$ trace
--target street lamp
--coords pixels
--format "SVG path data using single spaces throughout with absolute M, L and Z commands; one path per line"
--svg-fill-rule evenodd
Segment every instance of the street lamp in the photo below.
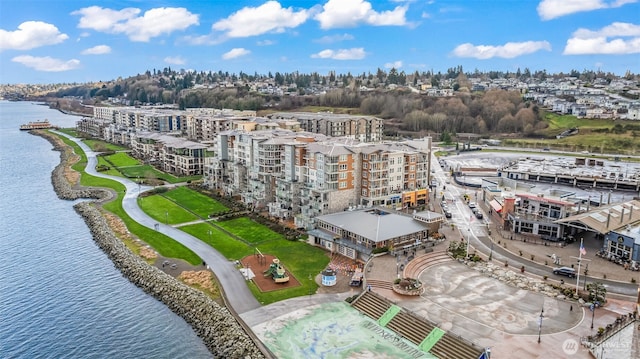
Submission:
M 490 252 L 489 259 L 487 260 L 491 261 L 492 259 L 493 248 L 494 244 L 493 240 L 491 240 Z
M 595 310 L 598 306 L 600 304 L 596 301 L 593 301 L 595 302 L 591 304 L 590 309 L 592 312 L 591 329 L 595 328 L 594 327 L 594 320 Z
M 210 228 L 208 231 L 208 237 L 210 244 L 211 242 L 211 236 L 212 232 Z
M 543 305 L 540 313 L 539 320 L 538 325 L 539 323 L 538 339 L 538 343 L 542 342 L 541 341 L 541 331 L 542 323 L 544 316 L 544 308 Z
M 168 226 L 168 211 L 166 211 L 165 214 L 165 222 Z

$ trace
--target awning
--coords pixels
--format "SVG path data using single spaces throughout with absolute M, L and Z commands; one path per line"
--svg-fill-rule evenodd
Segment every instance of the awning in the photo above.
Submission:
M 500 213 L 502 209 L 502 206 L 498 201 L 494 199 L 495 200 L 491 200 L 490 203 L 491 208 L 497 213 Z

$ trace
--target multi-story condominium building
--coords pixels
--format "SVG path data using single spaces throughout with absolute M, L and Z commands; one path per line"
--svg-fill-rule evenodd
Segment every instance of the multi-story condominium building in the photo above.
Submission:
M 180 176 L 188 176 L 203 175 L 205 166 L 212 162 L 213 152 L 208 150 L 206 145 L 159 133 L 145 133 L 141 132 L 132 135 L 131 146 L 133 156 L 158 167 L 163 171 Z
M 270 215 L 284 219 L 294 219 L 296 226 L 306 228 L 311 226 L 311 219 L 319 215 L 341 211 L 345 209 L 378 205 L 399 208 L 415 207 L 426 203 L 428 194 L 431 138 L 395 143 L 357 143 L 347 138 L 332 138 L 312 133 L 278 130 L 274 131 L 230 131 L 221 133 L 217 142 L 217 157 L 205 172 L 205 183 L 229 195 L 237 195 L 247 204 L 258 210 L 268 210 Z
M 302 130 L 307 132 L 323 134 L 332 137 L 345 137 L 364 142 L 374 142 L 381 141 L 383 137 L 383 120 L 372 116 L 360 116 L 336 114 L 328 112 L 311 113 L 303 112 L 288 112 L 286 113 L 275 113 L 267 116 L 268 118 L 275 119 L 294 120 L 299 122 Z

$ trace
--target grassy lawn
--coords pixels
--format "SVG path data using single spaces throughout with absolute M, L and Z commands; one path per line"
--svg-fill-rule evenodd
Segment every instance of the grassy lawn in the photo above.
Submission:
M 126 177 L 131 178 L 152 178 L 161 179 L 168 182 L 173 184 L 183 182 L 192 181 L 200 179 L 203 176 L 176 177 L 170 174 L 157 170 L 153 166 L 149 165 L 136 165 L 138 166 L 120 167 L 119 169 L 122 174 Z
M 108 156 L 104 156 L 106 160 L 116 167 L 138 166 L 140 163 L 138 160 L 132 157 L 128 154 L 123 152 L 119 152 Z
M 82 141 L 89 146 L 93 151 L 123 151 L 128 149 L 128 148 L 118 145 L 110 143 L 105 141 L 93 139 L 87 139 Z
M 192 213 L 181 207 L 172 201 L 159 195 L 155 195 L 142 198 L 138 198 L 138 204 L 145 213 L 159 222 L 173 225 L 174 224 L 179 224 L 198 220 L 200 218 Z
M 97 166 L 105 166 L 111 169 L 108 169 L 110 170 L 100 172 L 109 175 L 121 177 L 123 175 L 101 156 L 97 157 L 98 162 Z
M 216 224 L 230 232 L 242 238 L 248 242 L 256 244 L 267 241 L 276 240 L 284 240 L 284 237 L 280 234 L 273 231 L 267 227 L 256 222 L 246 217 L 241 217 L 225 221 L 217 222 Z
M 317 247 L 313 247 L 303 242 L 296 242 L 284 240 L 276 240 L 260 245 L 259 248 L 262 253 L 267 253 L 276 256 L 290 273 L 301 283 L 300 287 L 285 289 L 264 293 L 260 292 L 256 286 L 252 284 L 250 287 L 255 296 L 261 303 L 266 304 L 272 303 L 286 299 L 301 296 L 308 295 L 315 292 L 318 286 L 313 279 L 316 275 L 326 268 L 330 260 L 323 249 Z
M 248 255 L 253 254 L 253 248 L 240 241 L 236 240 L 220 230 L 207 223 L 200 223 L 181 227 L 180 230 L 190 234 L 206 243 L 215 249 L 225 257 L 230 260 L 239 260 Z M 209 231 L 211 231 L 211 235 L 209 235 Z
M 559 115 L 547 112 L 545 118 L 549 127 L 536 133 L 545 137 L 538 139 L 527 138 L 509 139 L 502 140 L 504 145 L 530 149 L 539 149 L 547 147 L 552 150 L 581 152 L 588 151 L 593 154 L 608 154 L 635 155 L 640 152 L 640 127 L 637 122 L 631 121 L 600 119 L 579 119 L 571 115 Z M 576 127 L 580 130 L 577 135 L 556 139 L 555 136 L 568 129 Z
M 73 128 L 64 128 L 56 130 L 63 133 L 64 133 L 70 136 L 78 138 L 78 132 Z
M 203 218 L 207 218 L 209 214 L 228 210 L 228 208 L 214 199 L 189 188 L 184 186 L 180 186 L 165 193 L 162 195 L 170 199 Z

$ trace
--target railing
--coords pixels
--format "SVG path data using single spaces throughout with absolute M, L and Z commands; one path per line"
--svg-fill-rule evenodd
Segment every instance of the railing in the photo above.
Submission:
M 581 337 L 581 342 L 584 346 L 588 346 L 590 350 L 594 349 L 599 345 L 616 334 L 629 325 L 631 325 L 638 320 L 637 313 L 629 313 L 626 315 L 622 315 L 617 318 L 613 323 L 609 324 L 605 327 L 603 331 L 599 330 L 598 334 L 590 336 L 585 337 Z

